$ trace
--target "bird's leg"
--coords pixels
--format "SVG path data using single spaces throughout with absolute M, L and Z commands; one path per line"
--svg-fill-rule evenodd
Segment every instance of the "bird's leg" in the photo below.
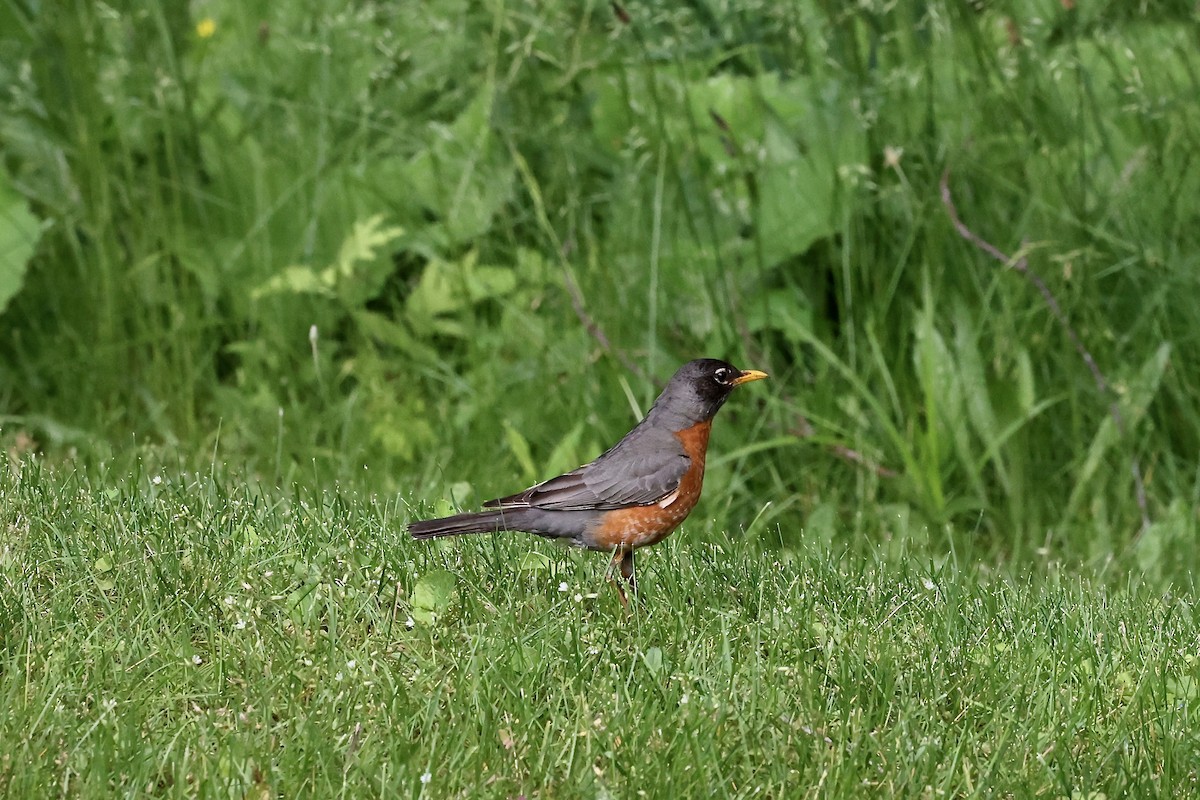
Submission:
M 629 602 L 628 597 L 620 581 L 614 579 L 612 572 L 618 570 L 625 582 L 629 584 L 630 590 L 636 594 L 636 581 L 634 575 L 632 550 L 624 550 L 618 549 L 614 553 L 610 567 L 608 579 L 618 593 L 619 598 L 623 606 L 628 610 Z
M 622 577 L 628 585 L 631 592 L 636 596 L 637 590 L 636 578 L 634 568 L 634 553 L 632 549 L 624 552 L 623 556 L 620 563 L 620 569 Z

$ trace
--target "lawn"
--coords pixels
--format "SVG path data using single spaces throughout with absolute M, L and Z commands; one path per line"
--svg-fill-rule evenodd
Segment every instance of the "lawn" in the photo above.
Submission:
M 431 546 L 406 540 L 404 502 L 348 488 L 289 493 L 249 490 L 238 477 L 155 472 L 94 480 L 33 462 L 0 471 L 0 703 L 0 786 L 8 796 L 801 797 L 900 796 L 1188 797 L 1200 781 L 1200 630 L 1194 598 L 1122 581 L 1090 579 L 1046 565 L 1020 574 L 994 565 L 841 555 L 802 539 L 795 548 L 769 549 L 752 537 L 707 536 L 703 514 L 641 560 L 642 600 L 626 613 L 604 579 L 605 556 L 564 550 L 518 535 L 470 538 Z

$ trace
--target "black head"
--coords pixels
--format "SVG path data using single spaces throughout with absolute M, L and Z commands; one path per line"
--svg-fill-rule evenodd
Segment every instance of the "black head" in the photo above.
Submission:
M 735 387 L 741 384 L 766 378 L 768 374 L 755 370 L 740 370 L 727 362 L 715 359 L 698 359 L 684 364 L 673 376 L 656 401 L 648 416 L 653 415 L 671 419 L 681 428 L 691 424 L 712 419 Z

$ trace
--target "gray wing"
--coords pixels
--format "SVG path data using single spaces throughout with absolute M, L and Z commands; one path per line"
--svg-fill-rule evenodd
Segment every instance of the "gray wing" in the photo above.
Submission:
M 654 503 L 676 490 L 690 465 L 690 460 L 678 439 L 668 432 L 652 428 L 634 430 L 615 446 L 595 460 L 568 473 L 546 481 L 517 494 L 487 502 L 483 506 L 504 508 L 531 507 L 553 510 L 609 509 Z

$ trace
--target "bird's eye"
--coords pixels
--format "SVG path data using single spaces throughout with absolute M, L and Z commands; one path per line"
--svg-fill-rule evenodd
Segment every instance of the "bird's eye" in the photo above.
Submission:
M 732 371 L 726 368 L 719 368 L 715 373 L 715 378 L 718 383 L 727 384 L 730 382 Z

